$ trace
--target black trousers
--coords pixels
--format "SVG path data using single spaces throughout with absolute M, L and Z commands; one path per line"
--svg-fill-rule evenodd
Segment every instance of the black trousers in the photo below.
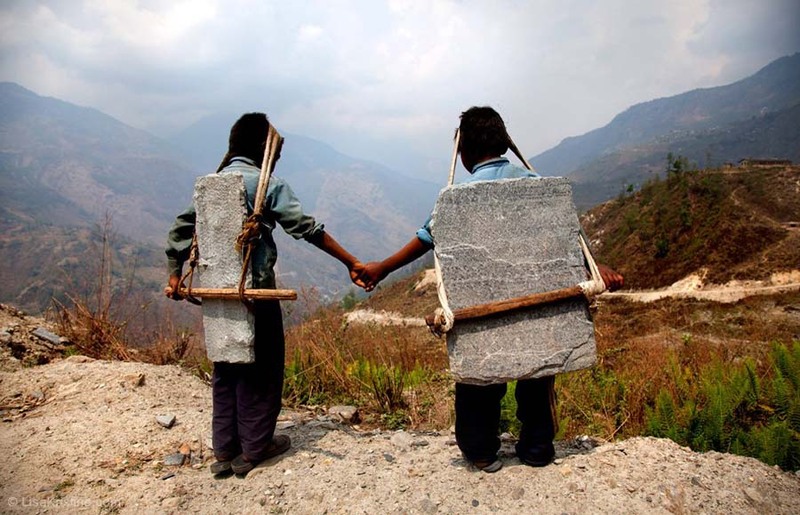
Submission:
M 244 454 L 245 459 L 254 462 L 264 459 L 263 453 L 273 437 L 277 419 L 281 409 L 285 346 L 281 311 L 278 301 L 263 301 L 255 303 L 255 362 L 250 364 L 214 363 L 212 383 L 213 412 L 212 419 L 212 438 L 214 453 L 219 461 L 231 460 L 240 454 Z
M 456 439 L 459 447 L 466 459 L 473 461 L 481 461 L 494 460 L 501 445 L 498 434 L 501 410 L 501 401 L 507 390 L 507 384 L 474 385 L 456 382 L 455 406 L 456 420 Z M 555 435 L 554 404 L 553 394 L 554 376 L 541 378 L 521 380 L 517 382 L 515 393 L 517 404 L 517 418 L 522 424 L 518 450 L 552 441 Z

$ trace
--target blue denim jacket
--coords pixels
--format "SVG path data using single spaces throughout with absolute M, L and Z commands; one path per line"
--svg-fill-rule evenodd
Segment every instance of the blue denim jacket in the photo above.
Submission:
M 275 288 L 274 266 L 277 260 L 277 249 L 272 234 L 276 224 L 280 224 L 284 231 L 296 239 L 307 239 L 315 237 L 324 230 L 324 226 L 303 212 L 301 204 L 286 181 L 273 175 L 270 180 L 262 211 L 264 222 L 261 239 L 257 241 L 251 256 L 254 288 Z M 168 236 L 166 252 L 168 263 L 168 274 L 173 275 L 181 275 L 184 262 L 188 259 L 195 226 L 196 216 L 195 207 L 191 206 L 178 216 Z M 229 165 L 218 173 L 241 173 L 244 179 L 248 209 L 248 213 L 252 213 L 259 178 L 260 170 L 251 159 L 243 157 L 233 157 Z
M 498 157 L 477 164 L 470 173 L 471 175 L 464 183 L 528 177 L 536 178 L 541 177 L 537 174 L 510 163 L 508 159 L 503 157 Z M 417 231 L 416 235 L 426 247 L 433 248 L 434 244 L 430 226 L 432 217 L 430 215 L 424 225 Z

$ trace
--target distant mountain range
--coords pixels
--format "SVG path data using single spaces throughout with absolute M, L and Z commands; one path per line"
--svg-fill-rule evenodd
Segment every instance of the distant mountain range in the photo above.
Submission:
M 531 158 L 532 163 L 542 174 L 566 176 L 573 180 L 576 202 L 584 209 L 615 196 L 628 184 L 640 184 L 657 173 L 665 171 L 667 154 L 682 155 L 701 167 L 716 166 L 748 157 L 770 157 L 800 160 L 800 53 L 775 60 L 752 76 L 725 86 L 697 90 L 635 105 L 618 115 L 607 125 L 580 136 L 568 138 L 555 147 Z
M 163 242 L 175 215 L 190 203 L 195 177 L 214 171 L 227 147 L 227 133 L 236 116 L 214 117 L 201 121 L 170 143 L 128 126 L 96 110 L 40 96 L 13 83 L 0 83 L 0 256 L 5 265 L 0 299 L 35 311 L 44 308 L 50 295 L 61 296 L 65 287 L 74 288 L 74 264 L 100 258 L 88 252 L 89 243 L 66 245 L 65 241 L 99 235 L 91 229 L 110 215 L 116 232 L 127 247 L 136 240 L 145 251 L 136 254 L 140 271 L 150 274 L 142 281 L 153 286 L 163 280 Z M 403 177 L 377 164 L 343 155 L 321 142 L 288 134 L 277 172 L 293 186 L 308 213 L 315 215 L 344 246 L 365 260 L 385 257 L 411 238 L 432 207 L 439 185 Z M 350 287 L 344 267 L 312 246 L 286 237 L 278 230 L 280 259 L 278 265 L 279 280 L 288 287 L 315 286 L 321 295 L 335 295 Z M 39 276 L 46 268 L 48 280 Z
M 163 280 L 163 241 L 176 214 L 189 204 L 196 176 L 214 172 L 226 148 L 228 131 L 237 114 L 221 114 L 200 120 L 167 142 L 95 110 L 38 95 L 14 83 L 0 83 L 0 263 L 0 302 L 12 302 L 30 310 L 43 310 L 51 295 L 59 297 L 76 283 L 76 269 L 99 259 L 87 239 L 100 237 L 95 227 L 110 215 L 122 249 L 115 254 L 124 269 L 136 269 L 142 276 L 140 282 L 155 294 Z M 584 209 L 615 196 L 629 184 L 640 184 L 666 168 L 666 154 L 682 155 L 703 167 L 747 157 L 779 157 L 800 161 L 800 53 L 775 61 L 751 77 L 727 86 L 698 90 L 633 106 L 613 119 L 607 126 L 565 141 L 530 160 L 544 175 L 566 175 L 573 180 L 576 203 Z M 276 173 L 286 178 L 302 201 L 306 211 L 318 217 L 344 246 L 364 260 L 381 259 L 409 240 L 430 211 L 441 184 L 408 178 L 376 163 L 344 155 L 324 143 L 298 135 L 284 134 L 286 142 Z M 312 246 L 286 238 L 277 229 L 279 250 L 278 274 L 283 285 L 296 288 L 314 285 L 323 295 L 335 295 L 350 288 L 344 268 Z

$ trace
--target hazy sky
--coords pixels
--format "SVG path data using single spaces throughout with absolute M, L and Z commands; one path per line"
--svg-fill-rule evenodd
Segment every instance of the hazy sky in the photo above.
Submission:
M 452 132 L 460 112 L 471 105 L 493 105 L 504 117 L 514 140 L 526 155 L 538 154 L 565 138 L 605 125 L 616 114 L 633 104 L 698 88 L 725 84 L 748 76 L 778 57 L 800 51 L 800 0 L 549 0 L 527 1 L 365 0 L 361 1 L 153 0 L 3 0 L 0 10 L 0 80 L 12 81 L 41 94 L 96 108 L 134 126 L 165 136 L 210 113 L 266 110 L 279 129 L 323 140 L 347 154 L 383 161 L 395 167 L 419 162 L 402 156 L 403 152 L 443 161 L 449 159 Z

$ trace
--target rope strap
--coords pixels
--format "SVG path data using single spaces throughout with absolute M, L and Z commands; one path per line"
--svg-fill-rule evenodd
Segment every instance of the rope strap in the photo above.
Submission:
M 434 250 L 434 261 L 437 284 L 437 295 L 441 306 L 434 311 L 433 324 L 428 326 L 435 336 L 441 337 L 452 329 L 455 321 L 455 317 L 449 305 L 439 260 L 437 253 Z M 606 288 L 594 259 L 582 233 L 579 240 L 583 255 L 588 266 L 591 279 L 577 284 L 581 291 L 588 299 L 603 292 Z M 454 147 L 448 179 L 448 188 L 453 184 L 461 136 L 460 129 L 456 129 L 454 140 Z M 523 156 L 509 135 L 508 139 L 509 147 L 529 171 L 535 172 L 534 168 Z
M 186 287 L 186 300 L 197 305 L 201 305 L 201 301 L 192 295 L 192 287 L 194 272 L 199 261 L 199 251 L 196 233 L 193 233 L 189 256 L 189 270 L 181 278 L 178 284 L 179 290 L 180 288 L 188 278 L 188 284 Z
M 261 232 L 263 224 L 262 211 L 270 179 L 281 150 L 283 139 L 275 128 L 270 123 L 268 130 L 265 146 L 265 151 L 260 172 L 253 212 L 247 219 L 243 225 L 242 231 L 236 239 L 235 246 L 237 252 L 244 252 L 238 288 L 240 301 L 250 307 L 251 303 L 245 296 L 247 277 L 252 251 L 256 241 L 261 238 Z
M 435 273 L 437 281 L 437 295 L 441 306 L 434 311 L 434 323 L 430 328 L 434 335 L 441 337 L 446 333 L 450 331 L 454 325 L 455 319 L 454 315 L 450 307 L 443 281 L 440 263 L 436 252 L 434 252 L 434 257 Z
M 583 234 L 580 234 L 580 243 L 583 254 L 588 266 L 591 277 L 591 280 L 582 282 L 578 284 L 585 296 L 589 299 L 604 292 L 606 290 L 606 286 L 599 271 L 599 270 Z

